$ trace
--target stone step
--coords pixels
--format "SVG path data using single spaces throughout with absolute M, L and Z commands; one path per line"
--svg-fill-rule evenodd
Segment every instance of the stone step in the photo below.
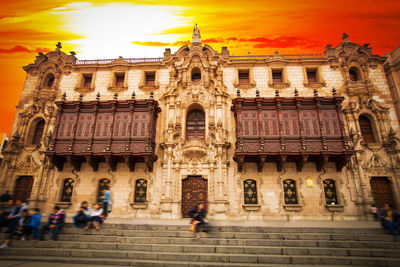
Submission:
M 241 239 L 276 239 L 299 240 L 344 240 L 377 241 L 384 241 L 389 242 L 395 240 L 393 236 L 386 234 L 332 234 L 310 233 L 275 233 L 231 232 L 209 232 L 208 237 L 218 238 Z M 64 228 L 61 234 L 85 234 L 114 236 L 113 235 L 119 236 L 136 237 L 193 237 L 193 233 L 189 232 L 187 228 L 185 231 L 160 231 L 138 230 L 126 230 L 104 229 L 100 229 L 99 231 L 91 230 L 86 231 L 82 229 L 70 228 Z
M 378 241 L 371 241 L 365 240 L 361 241 L 353 240 L 316 240 L 266 239 L 243 239 L 217 238 L 209 237 L 203 234 L 201 239 L 197 240 L 191 235 L 193 237 L 136 237 L 114 236 L 105 236 L 98 234 L 66 234 L 62 233 L 58 236 L 60 241 L 100 242 L 128 243 L 133 244 L 146 244 L 150 243 L 157 244 L 169 244 L 190 245 L 195 241 L 200 244 L 209 245 L 222 245 L 245 246 L 288 246 L 299 247 L 303 246 L 312 247 L 332 247 L 355 248 L 373 248 L 396 249 L 400 249 L 400 242 Z
M 185 262 L 173 261 L 151 260 L 136 260 L 126 259 L 104 258 L 90 258 L 90 259 L 75 257 L 76 258 L 55 257 L 51 257 L 51 262 L 58 263 L 88 264 L 104 265 L 109 266 L 126 266 L 149 267 L 217 267 L 223 266 L 240 267 L 259 267 L 261 266 L 266 267 L 277 266 L 277 264 L 261 264 L 243 263 L 203 262 Z M 43 257 L 37 256 L 27 256 L 19 256 L 17 260 L 30 261 L 28 262 L 39 261 L 43 261 Z M 313 267 L 316 265 L 302 264 L 291 264 L 290 267 Z M 15 256 L 6 256 L 0 255 L 0 260 L 15 260 Z M 355 265 L 324 265 L 324 267 L 341 267 L 345 266 L 360 267 Z M 287 264 L 281 265 L 286 266 Z
M 14 240 L 11 247 L 26 248 L 43 248 L 86 249 L 117 250 L 139 251 L 158 252 L 187 252 L 194 253 L 198 252 L 202 253 L 255 254 L 261 254 L 268 255 L 272 254 L 283 255 L 314 255 L 337 256 L 351 256 L 374 257 L 383 257 L 400 258 L 400 250 L 351 248 L 327 248 L 305 247 L 289 247 L 267 246 L 234 246 L 212 245 L 204 245 L 196 244 L 181 246 L 183 245 L 165 244 L 160 245 L 154 244 L 132 244 L 85 242 L 42 242 L 22 241 Z
M 266 227 L 254 226 L 250 227 L 244 226 L 213 226 L 211 221 L 210 226 L 210 232 L 243 232 L 266 233 L 279 233 L 283 232 L 288 233 L 310 233 L 343 234 L 349 233 L 350 234 L 387 234 L 387 232 L 378 225 L 376 228 L 345 228 L 311 227 Z M 152 225 L 130 224 L 110 224 L 106 222 L 100 227 L 103 229 L 128 230 L 137 230 L 160 231 L 187 231 L 190 227 L 189 223 L 186 225 Z M 67 228 L 72 228 L 73 224 L 67 222 Z
M 27 255 L 31 256 L 54 257 L 67 257 L 72 258 L 77 257 L 90 259 L 95 258 L 137 259 L 146 260 L 176 261 L 193 262 L 219 262 L 232 263 L 287 264 L 316 264 L 321 265 L 325 264 L 348 265 L 381 266 L 400 266 L 400 258 L 376 257 L 372 258 L 368 257 L 338 256 L 324 256 L 320 255 L 316 256 L 300 255 L 259 255 L 237 254 L 215 253 L 185 253 L 163 252 L 157 252 L 151 253 L 139 251 L 125 251 L 91 250 L 52 248 L 7 248 L 0 251 L 0 255 L 9 255 L 22 256 Z

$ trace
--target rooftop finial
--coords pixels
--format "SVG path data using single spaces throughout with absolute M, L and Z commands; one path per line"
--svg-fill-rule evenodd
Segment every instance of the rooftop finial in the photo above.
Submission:
M 192 38 L 192 43 L 201 43 L 201 37 L 200 32 L 197 26 L 197 22 L 194 27 Z
M 343 33 L 342 36 L 342 38 L 343 42 L 347 42 L 345 43 L 350 42 L 348 39 L 349 35 L 347 33 Z
M 56 51 L 60 51 L 61 47 L 62 49 L 61 42 L 58 42 L 56 45 Z

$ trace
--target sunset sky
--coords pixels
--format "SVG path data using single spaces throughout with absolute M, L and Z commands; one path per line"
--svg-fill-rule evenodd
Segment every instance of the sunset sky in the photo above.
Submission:
M 201 32 L 203 42 L 211 45 L 215 50 L 220 50 L 222 46 L 227 46 L 231 54 L 237 55 L 258 54 L 272 54 L 275 50 L 283 54 L 312 53 L 322 53 L 326 44 L 338 45 L 342 32 L 348 32 L 351 41 L 359 44 L 370 43 L 374 53 L 381 55 L 391 51 L 400 44 L 400 0 L 375 1 L 365 0 L 347 0 L 323 1 L 319 0 L 291 1 L 280 0 L 220 1 L 215 0 L 123 1 L 92 0 L 86 1 L 42 0 L 8 1 L 0 0 L 0 132 L 10 133 L 15 111 L 25 79 L 25 73 L 21 67 L 33 62 L 38 52 L 46 52 L 54 49 L 57 42 L 62 42 L 64 52 L 75 51 L 79 59 L 130 57 L 161 57 L 166 46 L 174 51 L 187 42 L 191 37 L 193 26 L 196 22 Z

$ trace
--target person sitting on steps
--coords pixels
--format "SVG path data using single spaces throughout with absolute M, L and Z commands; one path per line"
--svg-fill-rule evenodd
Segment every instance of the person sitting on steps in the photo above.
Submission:
M 47 224 L 42 227 L 40 232 L 39 235 L 39 240 L 43 240 L 45 232 L 50 229 L 51 235 L 51 239 L 49 240 L 50 242 L 55 241 L 57 240 L 58 234 L 59 232 L 65 224 L 65 213 L 61 210 L 59 206 L 54 206 L 53 211 L 49 216 L 49 218 Z
M 400 215 L 399 211 L 392 209 L 392 205 L 390 204 L 385 204 L 383 208 L 379 210 L 378 217 L 380 220 L 381 224 L 385 229 L 389 230 L 390 234 L 395 235 L 396 235 L 396 231 L 400 226 Z
M 90 219 L 87 225 L 84 229 L 87 230 L 89 229 L 92 223 L 97 231 L 100 229 L 100 223 L 102 223 L 104 217 L 103 212 L 103 210 L 98 202 L 94 205 L 94 209 L 92 210 Z
M 91 217 L 90 214 L 89 205 L 87 201 L 83 201 L 80 205 L 77 210 L 77 213 L 74 217 L 73 215 L 74 226 L 75 228 L 79 228 L 80 224 L 83 224 L 85 227 L 89 221 Z

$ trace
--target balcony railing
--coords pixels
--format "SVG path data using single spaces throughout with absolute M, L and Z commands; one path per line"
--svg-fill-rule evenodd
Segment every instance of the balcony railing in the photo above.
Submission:
M 276 56 L 272 55 L 248 55 L 246 56 L 230 56 L 230 59 L 234 61 L 242 61 L 259 60 L 263 60 L 270 59 Z M 322 59 L 324 58 L 324 54 L 290 54 L 286 55 L 279 55 L 277 56 L 284 57 L 290 59 Z
M 76 61 L 76 65 L 89 65 L 100 64 L 98 65 L 110 64 L 113 62 L 119 60 L 117 59 L 95 59 L 93 60 L 78 60 Z M 123 58 L 122 60 L 127 62 L 130 63 L 138 63 L 157 62 L 162 62 L 163 60 L 162 56 L 157 58 Z

